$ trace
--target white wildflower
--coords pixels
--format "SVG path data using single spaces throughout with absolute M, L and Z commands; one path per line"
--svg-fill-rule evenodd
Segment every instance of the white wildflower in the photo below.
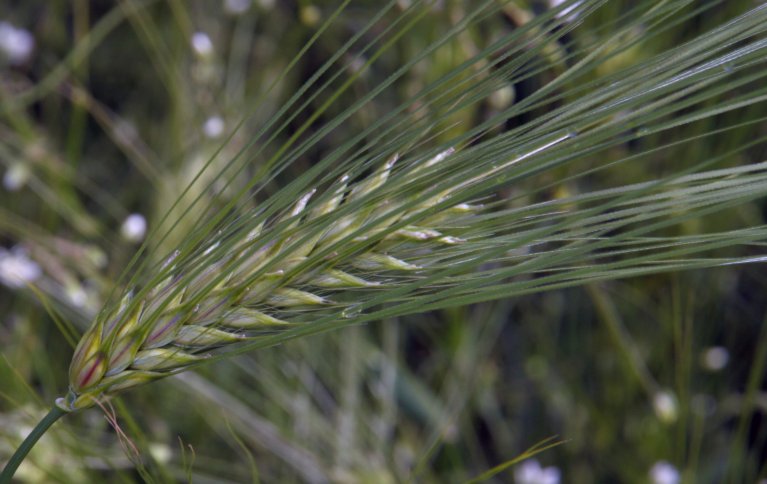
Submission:
M 85 307 L 88 301 L 88 295 L 84 288 L 77 284 L 67 284 L 65 287 L 65 293 L 71 304 L 76 307 Z
M 219 137 L 223 134 L 225 126 L 223 119 L 219 116 L 212 116 L 206 120 L 203 126 L 203 131 L 206 137 L 214 139 Z
M 168 446 L 164 444 L 158 443 L 151 443 L 148 448 L 150 453 L 155 460 L 156 461 L 162 463 L 169 463 L 173 455 L 173 450 Z
M 120 234 L 125 240 L 136 243 L 142 241 L 145 235 L 147 227 L 147 223 L 145 218 L 142 214 L 134 213 L 126 217 L 121 227 Z
M 249 9 L 251 5 L 251 0 L 225 0 L 224 4 L 224 8 L 226 12 L 233 15 L 237 15 L 245 13 Z
M 678 414 L 678 407 L 676 398 L 670 391 L 658 391 L 653 397 L 653 407 L 657 417 L 664 423 L 672 423 L 676 421 Z
M 3 185 L 8 191 L 13 192 L 20 190 L 26 183 L 30 177 L 30 171 L 28 165 L 25 163 L 19 162 L 11 165 L 4 174 L 3 181 Z
M 210 38 L 206 33 L 202 32 L 195 32 L 192 36 L 191 40 L 191 44 L 194 51 L 201 57 L 210 57 L 213 53 L 213 44 Z
M 322 18 L 322 15 L 320 10 L 317 6 L 313 5 L 307 5 L 300 9 L 299 14 L 300 22 L 309 27 L 313 27 L 318 25 Z
M 678 470 L 671 463 L 664 461 L 657 461 L 652 467 L 649 472 L 650 478 L 652 484 L 679 484 L 681 481 L 681 476 Z
M 25 251 L 19 247 L 15 247 L 9 251 L 0 247 L 0 282 L 5 285 L 12 288 L 19 288 L 24 287 L 27 283 L 35 281 L 41 276 L 42 271 L 38 264 L 29 259 Z
M 514 476 L 516 484 L 559 484 L 560 480 L 560 470 L 555 467 L 545 467 L 544 469 L 536 459 L 530 459 L 525 461 L 515 468 Z
M 496 109 L 502 109 L 506 108 L 511 105 L 514 100 L 516 93 L 512 85 L 508 85 L 498 89 L 491 93 L 488 99 L 491 106 Z
M 726 348 L 719 346 L 713 346 L 704 351 L 701 357 L 702 366 L 706 369 L 713 372 L 719 371 L 725 368 L 729 361 L 729 353 Z
M 8 22 L 0 21 L 0 56 L 7 58 L 10 63 L 15 65 L 23 63 L 29 59 L 34 48 L 35 42 L 34 38 L 29 31 L 15 27 Z

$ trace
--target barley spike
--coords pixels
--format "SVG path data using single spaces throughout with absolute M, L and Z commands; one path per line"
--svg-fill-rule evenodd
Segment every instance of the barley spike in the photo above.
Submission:
M 425 269 L 407 258 L 409 252 L 396 249 L 401 246 L 425 244 L 450 246 L 464 242 L 461 238 L 445 233 L 437 225 L 440 220 L 475 212 L 475 207 L 460 202 L 438 213 L 425 212 L 451 196 L 450 190 L 408 206 L 406 200 L 389 200 L 336 217 L 321 231 L 308 232 L 302 229 L 308 223 L 354 203 L 364 205 L 365 197 L 372 196 L 389 181 L 398 156 L 394 155 L 366 179 L 353 183 L 345 176 L 330 188 L 329 197 L 311 206 L 316 190 L 311 190 L 299 198 L 285 215 L 248 231 L 224 258 L 216 250 L 224 239 L 210 242 L 205 249 L 183 261 L 179 251 L 174 252 L 160 268 L 159 283 L 144 293 L 131 291 L 124 295 L 117 309 L 103 318 L 99 317 L 81 339 L 70 365 L 70 386 L 68 395 L 57 400 L 57 405 L 67 411 L 85 408 L 126 389 L 182 371 L 207 359 L 212 351 L 223 351 L 266 332 L 272 332 L 298 324 L 311 324 L 299 316 L 319 310 L 335 310 L 341 318 L 354 303 L 337 302 L 333 295 L 345 292 L 375 290 L 387 287 L 387 274 L 412 273 Z M 453 154 L 452 149 L 421 162 L 410 173 L 415 175 Z M 331 249 L 349 242 L 362 248 L 339 257 Z M 323 264 L 300 271 L 318 252 L 330 250 L 331 256 L 318 258 Z M 288 236 L 266 241 L 270 229 L 279 226 Z M 393 226 L 401 220 L 417 220 L 417 225 Z M 357 233 L 371 225 L 364 235 Z

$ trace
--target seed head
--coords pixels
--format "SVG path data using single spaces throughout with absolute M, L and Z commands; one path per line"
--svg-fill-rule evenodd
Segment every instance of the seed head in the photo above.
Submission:
M 158 269 L 157 282 L 151 290 L 128 292 L 113 313 L 98 318 L 82 338 L 75 352 L 70 368 L 70 392 L 56 403 L 62 408 L 70 411 L 94 405 L 98 400 L 129 388 L 182 371 L 207 359 L 213 351 L 224 352 L 265 332 L 273 332 L 307 322 L 307 310 L 335 311 L 339 318 L 347 318 L 356 303 L 343 296 L 343 292 L 379 290 L 387 287 L 387 275 L 415 273 L 429 268 L 407 260 L 414 252 L 401 249 L 429 243 L 431 247 L 461 244 L 463 240 L 438 229 L 441 219 L 474 213 L 475 207 L 459 203 L 436 214 L 431 208 L 451 197 L 450 189 L 418 203 L 396 199 L 377 200 L 399 158 L 395 155 L 367 178 L 352 185 L 346 175 L 330 188 L 329 196 L 311 206 L 316 190 L 312 190 L 299 198 L 285 215 L 251 229 L 239 240 L 228 242 L 228 250 L 216 250 L 226 241 L 220 236 L 180 263 L 178 250 Z M 414 175 L 440 162 L 454 152 L 450 149 L 410 170 Z M 328 222 L 320 230 L 306 228 L 321 216 Z M 333 218 L 330 214 L 353 203 L 355 208 Z M 402 220 L 415 220 L 419 225 L 396 225 Z M 349 243 L 358 245 L 353 250 L 344 250 Z M 378 201 L 365 204 L 368 196 Z

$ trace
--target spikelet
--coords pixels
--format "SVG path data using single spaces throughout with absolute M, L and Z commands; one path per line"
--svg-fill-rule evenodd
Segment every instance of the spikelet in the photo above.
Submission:
M 388 200 L 369 209 L 355 210 L 331 220 L 322 231 L 301 230 L 306 223 L 362 200 L 385 184 L 398 157 L 394 156 L 367 178 L 349 187 L 349 177 L 343 177 L 331 190 L 328 197 L 307 209 L 314 190 L 301 197 L 287 214 L 273 221 L 268 227 L 279 225 L 288 236 L 265 243 L 263 224 L 252 230 L 223 257 L 214 250 L 221 241 L 210 243 L 207 250 L 177 265 L 178 251 L 160 268 L 159 283 L 150 290 L 138 294 L 128 293 L 112 314 L 96 320 L 77 345 L 69 371 L 70 388 L 67 396 L 57 400 L 57 405 L 67 411 L 85 408 L 120 391 L 182 371 L 205 360 L 212 351 L 223 351 L 266 332 L 273 332 L 306 322 L 307 309 L 335 310 L 339 317 L 353 304 L 333 300 L 345 292 L 384 288 L 387 274 L 415 273 L 424 269 L 398 255 L 397 247 L 430 242 L 446 246 L 462 243 L 462 239 L 441 233 L 435 226 L 440 219 L 473 212 L 473 207 L 463 204 L 421 218 L 419 225 L 391 229 L 399 220 L 420 215 L 451 195 L 448 191 L 422 202 L 406 205 L 404 200 Z M 361 243 L 361 250 L 335 258 L 334 244 L 351 239 Z M 330 252 L 332 257 L 320 257 L 325 264 L 294 274 L 290 273 L 322 251 Z M 412 169 L 414 174 L 441 161 L 454 151 L 448 150 Z M 364 238 L 354 233 L 377 219 Z

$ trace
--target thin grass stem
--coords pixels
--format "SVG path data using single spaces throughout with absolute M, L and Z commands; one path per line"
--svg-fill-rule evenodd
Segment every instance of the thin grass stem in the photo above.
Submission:
M 0 484 L 10 484 L 13 477 L 16 471 L 27 455 L 36 443 L 57 420 L 68 412 L 54 405 L 49 412 L 33 429 L 18 448 L 0 473 Z

